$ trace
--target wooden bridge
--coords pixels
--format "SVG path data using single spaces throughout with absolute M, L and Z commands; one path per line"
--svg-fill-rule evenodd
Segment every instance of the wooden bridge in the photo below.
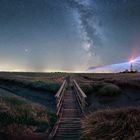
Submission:
M 75 80 L 68 79 L 64 81 L 61 87 L 55 96 L 56 97 L 57 105 L 57 111 L 56 115 L 58 116 L 58 120 L 53 129 L 49 137 L 50 139 L 55 140 L 79 140 L 80 138 L 81 129 L 80 120 L 84 113 L 85 108 L 86 104 L 86 96 L 79 86 Z

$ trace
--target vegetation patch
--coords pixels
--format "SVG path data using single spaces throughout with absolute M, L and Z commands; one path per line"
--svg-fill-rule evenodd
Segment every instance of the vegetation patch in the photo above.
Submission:
M 108 84 L 109 83 L 99 82 L 94 82 L 93 87 L 94 91 L 97 92 L 104 86 Z
M 109 83 L 105 83 L 97 82 L 98 83 L 90 84 L 91 83 L 85 84 L 80 84 L 81 89 L 85 92 L 83 93 L 86 93 L 86 95 L 94 94 L 96 97 L 112 97 L 120 95 L 122 91 L 121 90 L 117 85 Z
M 27 88 L 31 88 L 37 90 L 41 90 L 48 91 L 54 93 L 56 93 L 60 87 L 60 83 L 54 82 L 47 82 L 38 80 L 34 81 L 23 80 L 21 81 L 22 80 L 11 79 L 7 79 L 1 78 L 0 80 L 0 84 L 3 85 L 10 85 L 8 86 L 14 85 L 23 87 Z
M 0 100 L 0 132 L 4 132 L 8 133 L 8 129 L 10 133 L 11 132 L 10 127 L 12 130 L 12 126 L 17 127 L 19 126 L 18 131 L 22 132 L 21 128 L 25 128 L 25 130 L 29 130 L 26 128 L 31 128 L 32 126 L 32 132 L 36 131 L 38 128 L 43 127 L 45 132 L 52 128 L 56 120 L 56 116 L 53 114 L 49 112 L 48 112 L 46 108 L 38 105 L 29 103 L 22 99 L 15 97 L 1 97 Z M 15 131 L 14 133 L 16 133 Z
M 55 93 L 57 92 L 60 87 L 61 86 L 57 83 L 47 83 L 43 81 L 32 81 L 34 82 L 29 82 L 27 86 L 30 86 L 28 87 L 33 88 L 39 90 L 44 90 L 49 91 Z
M 140 138 L 140 120 L 139 122 L 140 114 L 140 107 L 128 107 L 130 108 L 115 109 L 111 109 L 99 110 L 86 116 L 87 117 L 82 120 L 82 129 L 83 127 L 82 138 L 85 140 L 112 140 L 110 139 L 119 140 L 123 139 L 126 140 L 135 140 Z
M 120 95 L 121 91 L 121 90 L 117 85 L 111 84 L 107 84 L 105 85 L 99 89 L 97 93 L 96 92 L 96 96 L 103 97 L 109 97 L 116 96 Z
M 80 86 L 84 93 L 88 95 L 88 94 L 92 94 L 94 90 L 91 84 L 80 84 Z

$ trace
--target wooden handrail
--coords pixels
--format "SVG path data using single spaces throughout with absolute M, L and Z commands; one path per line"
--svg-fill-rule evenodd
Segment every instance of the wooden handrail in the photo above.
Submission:
M 84 98 L 87 98 L 86 94 L 84 93 L 75 80 L 74 79 L 74 84 L 75 84 L 77 88 Z
M 61 110 L 63 101 L 65 86 L 66 88 L 66 80 L 64 80 L 64 81 L 58 92 L 57 92 L 55 96 L 57 103 L 57 112 L 56 114 L 58 117 Z
M 83 114 L 85 109 L 85 108 L 87 104 L 86 100 L 87 96 L 86 95 L 79 86 L 75 80 L 73 80 L 74 86 L 75 91 L 77 100 L 79 104 L 80 108 L 82 112 Z
M 62 108 L 63 100 L 64 96 L 64 92 L 66 85 L 66 80 L 64 80 L 64 81 L 57 93 L 55 95 L 55 99 L 56 97 L 57 106 L 56 104 L 57 110 L 56 115 L 58 116 L 58 120 L 52 130 L 52 131 L 49 136 L 49 139 L 52 140 L 54 136 L 55 135 L 57 130 L 59 126 L 59 121 L 62 115 L 60 112 Z
M 66 80 L 64 80 L 64 81 L 57 93 L 56 92 L 55 96 L 57 99 L 60 95 L 66 83 Z

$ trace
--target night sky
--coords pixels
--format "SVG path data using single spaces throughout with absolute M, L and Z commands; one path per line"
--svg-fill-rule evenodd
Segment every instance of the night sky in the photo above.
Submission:
M 21 71 L 40 71 L 44 72 L 51 71 L 84 71 L 90 67 L 94 67 L 111 64 L 125 62 L 132 58 L 138 57 L 140 54 L 140 0 L 0 0 L 0 70 Z

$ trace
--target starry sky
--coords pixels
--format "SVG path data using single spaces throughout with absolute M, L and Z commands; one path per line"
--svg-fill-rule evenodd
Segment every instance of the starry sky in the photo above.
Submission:
M 140 54 L 140 0 L 0 0 L 0 70 L 17 71 L 39 71 L 43 72 L 52 71 L 83 71 L 91 67 L 95 67 L 129 61 L 128 60 L 133 57 L 138 57 Z

